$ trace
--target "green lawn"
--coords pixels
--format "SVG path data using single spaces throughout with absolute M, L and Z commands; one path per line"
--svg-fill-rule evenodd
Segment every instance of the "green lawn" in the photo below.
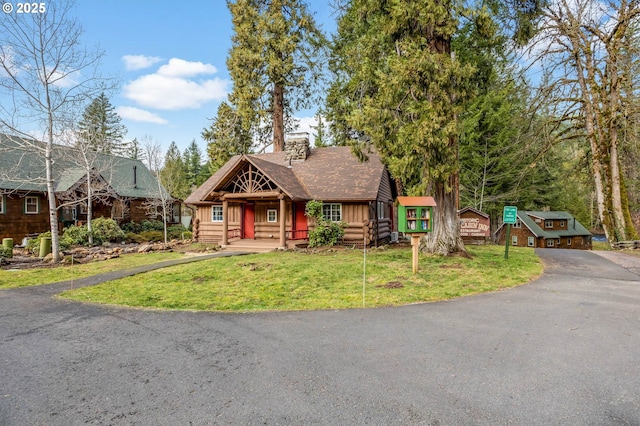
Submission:
M 339 250 L 313 254 L 279 252 L 208 260 L 159 270 L 91 287 L 65 292 L 60 297 L 83 301 L 151 308 L 224 311 L 243 311 L 337 309 L 362 307 L 363 279 L 363 252 L 356 250 Z M 392 306 L 448 299 L 507 288 L 529 282 L 542 273 L 542 265 L 531 249 L 511 247 L 508 261 L 504 260 L 504 247 L 496 246 L 468 247 L 473 259 L 421 255 L 419 272 L 415 276 L 411 272 L 411 248 L 395 248 L 367 252 L 365 288 L 365 307 Z
M 67 266 L 18 270 L 0 270 L 0 289 L 7 288 L 13 288 L 59 282 L 74 279 L 78 279 L 111 271 L 160 262 L 162 261 L 181 258 L 184 254 L 171 252 L 155 252 L 151 253 L 122 255 L 121 257 L 104 261 L 96 261 L 83 264 L 78 264 Z

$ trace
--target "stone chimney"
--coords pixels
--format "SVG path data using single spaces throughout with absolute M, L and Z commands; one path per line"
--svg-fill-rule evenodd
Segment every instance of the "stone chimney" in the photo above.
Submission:
M 308 133 L 295 133 L 297 134 L 292 134 L 287 137 L 284 143 L 285 161 L 303 161 L 307 159 L 310 154 L 310 146 Z

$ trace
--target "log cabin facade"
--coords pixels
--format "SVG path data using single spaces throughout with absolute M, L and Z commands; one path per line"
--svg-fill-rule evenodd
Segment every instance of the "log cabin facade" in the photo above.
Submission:
M 307 241 L 308 231 L 314 227 L 312 220 L 305 215 L 306 203 L 311 200 L 323 201 L 323 214 L 328 220 L 346 222 L 344 244 L 373 245 L 390 239 L 393 228 L 393 196 L 389 174 L 377 155 L 371 154 L 368 161 L 362 163 L 353 155 L 348 147 L 335 147 L 310 149 L 308 138 L 287 138 L 283 152 L 235 156 L 186 199 L 185 203 L 196 207 L 194 226 L 194 238 L 201 242 L 216 243 L 224 247 L 237 240 L 257 240 L 270 241 L 278 248 L 291 247 Z
M 86 223 L 88 214 L 87 197 L 87 181 L 90 180 L 92 189 L 95 193 L 92 204 L 92 218 L 105 217 L 115 219 L 119 224 L 155 218 L 159 212 L 152 207 L 159 204 L 158 200 L 171 198 L 166 191 L 141 161 L 104 154 L 91 153 L 91 167 L 84 167 L 80 162 L 80 154 L 72 148 L 56 145 L 53 150 L 53 177 L 60 230 L 72 224 L 80 225 Z M 49 230 L 49 204 L 47 194 L 44 159 L 37 141 L 0 134 L 0 238 L 11 238 L 19 245 L 25 237 L 33 236 Z M 173 203 L 168 223 L 180 223 L 180 203 Z
M 511 226 L 510 237 L 512 246 L 540 248 L 558 248 L 591 250 L 592 246 L 592 234 L 569 213 L 560 211 L 518 211 L 516 223 Z M 506 227 L 503 223 L 496 232 L 496 238 L 499 244 L 505 244 Z

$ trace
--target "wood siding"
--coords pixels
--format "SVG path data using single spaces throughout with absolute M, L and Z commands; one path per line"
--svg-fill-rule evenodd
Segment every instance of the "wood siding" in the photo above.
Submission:
M 517 239 L 517 244 L 509 243 L 513 246 L 522 247 L 529 247 L 528 242 L 529 237 L 533 237 L 534 241 L 533 248 L 556 248 L 575 249 L 592 250 L 591 236 L 578 236 L 554 238 L 553 241 L 553 246 L 548 246 L 548 240 L 541 237 L 536 237 L 524 224 L 519 228 L 511 226 L 510 237 L 513 240 L 514 235 Z M 505 240 L 506 228 L 502 227 L 499 232 L 498 237 L 498 244 L 505 245 Z M 571 244 L 569 244 L 569 237 L 571 240 Z M 558 230 L 563 229 L 567 229 L 565 228 L 559 228 Z
M 5 238 L 12 238 L 16 245 L 21 244 L 24 237 L 45 232 L 50 230 L 49 221 L 49 211 L 47 198 L 44 195 L 31 193 L 28 197 L 37 197 L 38 201 L 38 214 L 25 214 L 25 194 L 15 194 L 5 195 L 5 204 L 4 213 L 0 213 L 0 239 Z

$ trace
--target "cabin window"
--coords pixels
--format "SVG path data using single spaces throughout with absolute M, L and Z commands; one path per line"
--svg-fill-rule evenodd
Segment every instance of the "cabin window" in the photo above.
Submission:
M 547 240 L 546 241 L 546 246 L 549 247 L 554 247 L 554 241 L 553 239 L 549 239 Z
M 272 223 L 278 222 L 277 221 L 277 210 L 275 209 L 267 209 L 267 222 Z
M 528 247 L 534 247 L 534 241 L 535 243 L 534 237 L 529 236 L 528 239 L 527 243 Z
M 567 237 L 567 246 L 571 246 L 572 244 L 572 239 L 571 237 Z
M 38 214 L 39 212 L 39 205 L 38 198 L 34 196 L 29 196 L 25 198 L 25 213 L 28 214 Z
M 342 220 L 342 205 L 339 203 L 327 203 L 323 205 L 323 212 L 324 218 L 330 221 L 338 222 Z
M 512 244 L 513 246 L 517 246 L 518 242 L 518 237 L 514 235 L 513 237 L 512 235 Z
M 522 227 L 522 223 L 520 219 L 517 219 L 515 223 L 514 225 L 513 223 L 513 227 L 516 228 L 520 228 Z
M 565 220 L 561 220 L 559 225 L 561 229 L 562 228 L 565 228 L 565 222 L 566 224 Z
M 222 222 L 223 220 L 223 206 L 219 205 L 215 205 L 213 206 L 212 207 L 212 222 Z
M 553 220 L 545 220 L 545 228 L 553 228 Z
M 5 212 L 5 203 L 6 205 L 5 197 L 6 199 L 5 195 L 0 195 L 0 214 L 4 214 Z
M 386 206 L 384 202 L 378 201 L 377 204 L 377 217 L 378 219 L 382 219 L 386 218 Z

